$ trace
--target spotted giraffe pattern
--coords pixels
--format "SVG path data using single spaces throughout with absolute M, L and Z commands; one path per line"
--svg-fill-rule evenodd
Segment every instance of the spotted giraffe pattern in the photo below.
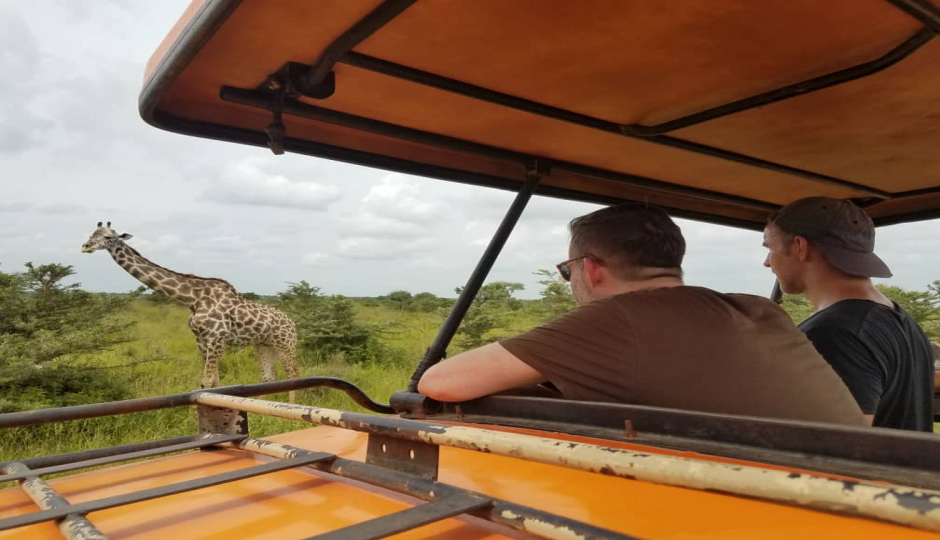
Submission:
M 226 348 L 255 345 L 261 367 L 263 382 L 276 380 L 276 361 L 280 362 L 288 378 L 299 378 L 299 370 L 296 360 L 297 335 L 294 322 L 284 313 L 276 308 L 249 300 L 241 296 L 232 285 L 222 279 L 201 277 L 178 273 L 151 262 L 124 242 L 132 237 L 128 234 L 118 234 L 109 226 L 99 222 L 97 228 L 82 247 L 82 252 L 88 253 L 103 249 L 107 250 L 118 265 L 149 288 L 174 299 L 190 308 L 189 326 L 196 338 L 197 345 L 205 363 L 201 384 L 202 388 L 212 388 L 220 385 L 219 363 Z M 294 393 L 290 392 L 290 402 L 294 401 Z

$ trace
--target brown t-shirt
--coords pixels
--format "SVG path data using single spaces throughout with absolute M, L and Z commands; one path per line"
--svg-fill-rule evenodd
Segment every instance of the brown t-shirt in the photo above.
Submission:
M 868 425 L 847 387 L 782 309 L 767 299 L 752 295 L 719 293 L 706 288 L 682 286 L 627 293 L 591 302 L 543 326 L 500 342 L 509 352 L 547 377 L 567 399 L 626 403 L 709 412 L 856 425 Z

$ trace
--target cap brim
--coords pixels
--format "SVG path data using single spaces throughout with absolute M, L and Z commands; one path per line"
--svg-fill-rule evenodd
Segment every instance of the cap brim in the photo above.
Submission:
M 888 267 L 878 256 L 871 252 L 858 252 L 835 246 L 818 243 L 817 246 L 829 262 L 838 269 L 848 274 L 857 276 L 887 278 L 892 277 L 892 273 Z

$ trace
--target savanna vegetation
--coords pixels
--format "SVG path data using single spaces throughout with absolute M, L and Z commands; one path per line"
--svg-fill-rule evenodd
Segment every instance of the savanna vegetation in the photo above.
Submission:
M 125 294 L 93 294 L 82 290 L 71 266 L 26 264 L 22 272 L 0 272 L 0 413 L 126 399 L 190 391 L 198 387 L 203 365 L 187 325 L 188 309 L 163 296 L 142 288 Z M 282 308 L 297 322 L 299 341 L 298 359 L 304 376 L 334 376 L 353 381 L 377 401 L 387 401 L 392 392 L 404 389 L 413 370 L 454 302 L 427 292 L 394 291 L 379 298 L 353 298 L 322 294 L 317 286 L 304 281 L 289 284 L 274 297 L 244 296 Z M 179 408 L 0 431 L 0 460 L 193 434 L 196 430 L 194 413 L 187 408 Z M 539 270 L 539 299 L 523 301 L 515 296 L 523 287 L 520 283 L 495 282 L 484 285 L 461 327 L 448 354 L 506 337 L 561 315 L 575 306 L 568 287 L 553 271 Z M 924 291 L 909 291 L 891 286 L 881 289 L 911 313 L 935 340 L 940 340 L 940 282 L 934 282 Z M 251 348 L 227 353 L 221 365 L 223 385 L 259 382 L 261 373 Z M 327 389 L 300 392 L 299 401 L 334 408 L 359 409 L 345 394 Z M 252 434 L 262 435 L 298 428 L 289 421 L 252 415 Z M 784 307 L 798 323 L 812 312 L 811 305 L 803 297 L 786 297 Z

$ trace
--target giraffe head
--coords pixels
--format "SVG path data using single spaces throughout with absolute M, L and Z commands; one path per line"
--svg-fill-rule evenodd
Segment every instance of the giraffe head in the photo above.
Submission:
M 111 227 L 111 221 L 104 226 L 102 222 L 98 222 L 96 230 L 91 235 L 87 241 L 82 245 L 81 250 L 84 253 L 90 253 L 102 249 L 106 249 L 112 244 L 121 240 L 128 240 L 133 236 L 126 233 L 118 235 Z

